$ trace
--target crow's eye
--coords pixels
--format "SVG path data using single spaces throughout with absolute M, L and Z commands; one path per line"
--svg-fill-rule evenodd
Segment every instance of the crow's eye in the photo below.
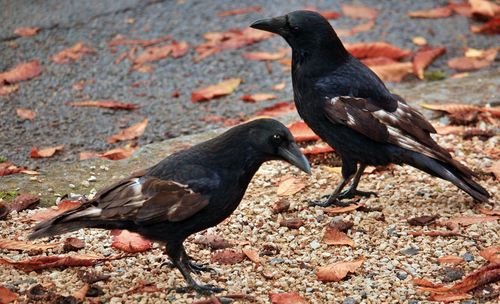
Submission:
M 295 26 L 291 28 L 295 31 L 298 31 L 299 29 L 299 27 L 297 26 Z
M 276 144 L 280 144 L 282 141 L 282 136 L 278 134 L 274 134 L 272 137 L 272 139 Z

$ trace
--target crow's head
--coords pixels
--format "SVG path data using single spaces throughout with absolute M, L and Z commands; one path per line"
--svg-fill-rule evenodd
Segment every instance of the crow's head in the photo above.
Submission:
M 262 156 L 264 160 L 283 160 L 297 167 L 308 174 L 312 171 L 306 158 L 300 150 L 288 128 L 278 121 L 273 119 L 257 119 L 239 126 L 240 130 L 245 130 L 245 138 L 241 138 L 242 142 L 248 141 L 253 150 Z
M 259 20 L 250 25 L 254 28 L 278 34 L 283 37 L 294 50 L 311 51 L 320 48 L 339 48 L 343 49 L 343 46 L 328 20 L 316 12 L 304 10 L 299 10 L 287 14 L 283 16 L 267 19 Z

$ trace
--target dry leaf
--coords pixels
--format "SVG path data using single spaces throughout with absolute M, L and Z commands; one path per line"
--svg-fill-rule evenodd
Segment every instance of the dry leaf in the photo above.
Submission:
M 245 258 L 246 255 L 242 252 L 231 249 L 224 249 L 222 250 L 218 250 L 213 253 L 211 258 L 211 262 L 221 264 L 225 264 L 230 265 L 242 262 Z
M 87 283 L 85 283 L 81 288 L 74 293 L 73 292 L 73 296 L 76 300 L 80 301 L 84 301 L 86 295 L 90 288 L 90 285 Z
M 245 14 L 253 12 L 259 12 L 263 9 L 259 6 L 250 6 L 252 7 L 247 7 L 238 9 L 228 10 L 222 11 L 217 14 L 219 17 L 223 17 L 235 15 Z
M 60 243 L 44 244 L 36 244 L 31 242 L 12 240 L 4 239 L 0 239 L 0 248 L 3 249 L 9 250 L 30 251 L 45 251 L 60 246 Z
M 413 66 L 413 70 L 415 74 L 420 79 L 424 79 L 424 69 L 428 66 L 437 58 L 442 55 L 446 52 L 446 48 L 442 47 L 433 47 L 435 48 L 427 47 L 423 47 L 417 51 L 412 61 Z
M 195 238 L 194 243 L 197 244 L 206 246 L 211 247 L 209 248 L 213 250 L 222 249 L 233 247 L 233 244 L 222 237 L 216 234 L 208 232 L 204 235 L 196 235 Z
M 277 188 L 277 195 L 280 196 L 290 196 L 302 190 L 306 185 L 302 180 L 292 177 L 288 177 L 281 180 Z
M 324 211 L 325 212 L 329 214 L 337 214 L 344 213 L 356 210 L 362 206 L 361 204 L 351 204 L 351 205 L 344 207 L 333 207 L 325 208 Z
M 437 218 L 439 218 L 439 216 L 435 215 L 431 216 L 421 216 L 412 218 L 407 220 L 408 224 L 412 226 L 426 226 L 432 223 L 434 223 Z
M 378 75 L 383 81 L 394 82 L 401 82 L 405 76 L 413 73 L 413 64 L 410 62 L 397 62 L 397 63 L 375 66 L 371 66 L 370 69 Z
M 446 18 L 452 15 L 453 11 L 449 6 L 442 6 L 444 7 L 439 7 L 431 9 L 425 10 L 421 10 L 409 12 L 408 15 L 412 18 Z
M 7 161 L 7 162 L 0 163 L 0 176 L 4 176 L 12 174 L 14 174 L 22 172 L 22 171 L 26 169 L 22 167 L 18 167 Z
M 14 34 L 18 35 L 22 37 L 26 37 L 33 36 L 37 35 L 40 30 L 40 28 L 36 27 L 22 27 L 14 30 Z
M 118 160 L 125 159 L 133 155 L 133 153 L 138 149 L 135 147 L 133 147 L 129 145 L 125 145 L 127 146 L 115 148 L 107 151 L 99 155 L 99 157 L 111 160 Z
M 265 116 L 274 117 L 290 113 L 295 111 L 296 110 L 295 105 L 293 102 L 280 102 L 271 106 L 263 108 L 263 109 L 256 112 L 256 115 L 261 116 Z
M 472 16 L 478 19 L 483 20 L 488 20 L 498 16 L 500 13 L 500 5 L 497 4 L 492 1 L 484 0 L 470 0 L 468 1 L 471 7 Z
M 472 297 L 468 294 L 464 293 L 452 293 L 448 294 L 433 294 L 427 299 L 430 301 L 445 302 L 443 303 L 453 302 L 461 300 L 469 299 Z
M 0 84 L 0 96 L 3 95 L 7 95 L 15 92 L 18 91 L 19 87 L 19 85 L 18 84 L 8 85 L 4 85 Z
M 249 248 L 243 248 L 242 251 L 250 260 L 256 264 L 260 264 L 260 258 L 258 253 L 255 249 Z
M 439 264 L 451 264 L 456 265 L 465 262 L 465 260 L 461 257 L 454 255 L 448 255 L 438 258 L 437 260 Z
M 36 116 L 36 112 L 33 111 L 29 109 L 23 108 L 18 108 L 16 109 L 16 113 L 21 119 L 28 120 L 33 120 Z
M 385 57 L 393 59 L 399 59 L 407 56 L 411 54 L 410 50 L 401 49 L 388 43 L 384 42 L 371 42 L 367 43 L 361 43 L 345 44 L 346 49 L 355 57 L 359 59 L 379 57 Z
M 281 91 L 282 90 L 285 88 L 285 83 L 283 82 L 278 84 L 277 84 L 272 87 L 273 90 Z
M 495 34 L 500 34 L 500 17 L 497 17 L 492 19 L 486 23 L 478 26 L 474 25 L 473 24 L 470 28 L 472 32 L 477 33 L 494 35 Z
M 319 280 L 326 282 L 337 282 L 341 280 L 346 277 L 348 273 L 354 272 L 362 265 L 364 261 L 364 256 L 356 260 L 347 262 L 339 262 L 325 266 L 319 267 L 316 273 Z
M 458 135 L 463 134 L 465 131 L 466 130 L 464 126 L 447 125 L 445 126 L 440 125 L 435 127 L 437 134 L 444 135 L 450 135 L 448 134 Z
M 309 128 L 305 122 L 301 121 L 297 121 L 288 126 L 288 128 L 292 134 L 296 142 L 311 141 L 316 141 L 320 139 L 318 135 L 317 135 Z
M 97 53 L 95 49 L 88 47 L 82 42 L 78 42 L 73 46 L 63 50 L 51 57 L 52 61 L 58 64 L 63 64 L 74 63 L 84 56 L 89 55 L 93 55 Z
M 293 218 L 289 219 L 285 219 L 283 220 L 279 223 L 281 227 L 286 227 L 292 229 L 298 229 L 304 225 L 304 223 L 302 219 L 298 218 Z
M 268 93 L 256 93 L 258 94 L 248 95 L 243 95 L 240 99 L 246 102 L 258 102 L 263 101 L 272 100 L 277 98 L 277 95 Z
M 454 217 L 444 221 L 444 222 L 458 225 L 467 226 L 475 224 L 487 222 L 496 221 L 500 219 L 500 216 L 460 216 L 458 217 Z
M 469 4 L 465 2 L 455 2 L 449 1 L 448 5 L 454 12 L 455 13 L 461 16 L 467 17 L 468 18 L 472 17 L 472 10 Z
M 77 251 L 84 248 L 85 247 L 85 243 L 81 240 L 77 238 L 71 237 L 67 238 L 66 238 L 63 245 L 63 250 L 66 252 L 73 251 Z
M 148 119 L 147 118 L 142 121 L 131 126 L 121 131 L 117 134 L 111 136 L 107 138 L 107 142 L 110 143 L 115 143 L 120 141 L 131 140 L 136 138 L 142 135 L 144 132 L 146 128 L 148 123 Z
M 294 292 L 290 292 L 286 293 L 270 293 L 269 296 L 269 301 L 273 304 L 307 304 L 308 302 L 301 296 L 298 293 Z
M 449 67 L 458 71 L 471 71 L 480 69 L 491 65 L 494 61 L 498 52 L 498 48 L 492 48 L 485 50 L 468 50 L 465 55 L 465 57 L 457 57 L 449 60 L 448 65 Z
M 347 16 L 348 17 L 353 18 L 376 19 L 378 15 L 378 9 L 368 7 L 364 6 L 356 6 L 343 4 L 341 6 L 343 14 Z
M 478 211 L 483 214 L 489 215 L 493 215 L 500 216 L 500 209 L 491 209 L 481 208 L 477 208 L 477 212 Z
M 0 286 L 0 303 L 5 304 L 7 304 L 14 301 L 18 298 L 19 295 L 16 293 L 5 287 L 1 285 Z
M 11 84 L 31 79 L 41 74 L 42 72 L 42 67 L 38 60 L 31 60 L 31 61 L 23 63 L 18 64 L 13 68 L 5 72 L 0 73 L 0 88 L 2 83 L 7 83 Z
M 130 103 L 123 103 L 118 101 L 110 100 L 97 100 L 95 101 L 91 100 L 87 100 L 85 101 L 70 102 L 64 103 L 67 105 L 77 107 L 92 107 L 107 108 L 111 109 L 130 110 L 138 109 L 141 106 L 136 104 Z
M 40 197 L 36 195 L 22 193 L 17 196 L 16 197 L 11 204 L 11 209 L 17 211 L 15 212 L 20 212 L 27 209 L 32 209 L 37 206 L 40 201 Z
M 126 39 L 121 36 L 117 37 L 109 42 L 107 46 L 112 47 L 120 45 L 130 45 L 146 47 L 163 42 L 170 40 L 172 37 L 171 35 L 167 35 L 157 38 L 148 40 L 140 39 Z
M 134 287 L 125 292 L 125 294 L 134 294 L 143 293 L 156 292 L 163 291 L 155 285 L 155 283 L 147 283 L 142 280 L 140 280 L 137 285 L 137 286 Z
M 32 215 L 30 219 L 34 221 L 39 221 L 46 220 L 46 219 L 54 217 L 65 212 L 65 211 L 79 207 L 82 203 L 78 201 L 62 201 L 60 204 L 54 207 L 47 209 L 41 211 Z
M 191 96 L 191 101 L 193 102 L 206 101 L 215 98 L 220 97 L 231 94 L 238 87 L 241 82 L 241 78 L 233 78 L 222 81 L 215 85 L 213 85 L 199 89 L 193 92 Z
M 113 237 L 112 244 L 111 246 L 115 248 L 126 252 L 133 253 L 143 252 L 148 250 L 152 247 L 152 243 L 138 234 L 133 232 L 129 232 L 128 230 L 112 230 L 111 234 Z
M 60 267 L 83 266 L 94 266 L 97 262 L 107 260 L 116 259 L 117 256 L 104 257 L 95 255 L 71 254 L 73 255 L 40 256 L 38 256 L 24 260 L 18 261 L 14 261 L 4 258 L 0 258 L 0 264 L 11 265 L 16 268 L 28 272 L 35 271 L 48 268 Z
M 159 60 L 164 59 L 170 56 L 174 58 L 178 58 L 183 56 L 187 53 L 189 49 L 189 45 L 184 41 L 180 42 L 173 41 L 172 43 L 167 45 L 161 46 L 154 46 L 148 47 L 140 54 L 136 57 L 133 61 L 135 65 L 143 65 L 144 63 L 151 62 Z
M 322 241 L 327 244 L 330 245 L 347 245 L 353 247 L 355 246 L 354 241 L 345 233 L 333 227 L 329 226 L 327 226 Z
M 490 167 L 484 169 L 484 171 L 488 173 L 492 173 L 496 178 L 496 179 L 500 181 L 500 160 L 495 160 Z
M 334 151 L 334 149 L 330 146 L 327 144 L 323 142 L 322 142 L 311 145 L 310 145 L 305 148 L 301 148 L 302 153 L 305 155 L 314 155 L 326 153 L 330 153 Z
M 374 20 L 370 20 L 370 21 L 355 26 L 351 29 L 351 33 L 354 34 L 371 30 L 374 26 L 375 25 L 375 21 Z
M 440 284 L 435 284 L 432 282 L 426 279 L 417 278 L 413 278 L 415 279 L 412 279 L 413 284 L 417 286 L 424 287 L 430 287 L 434 288 L 437 287 L 441 287 L 444 285 Z
M 30 153 L 30 157 L 33 158 L 48 158 L 53 156 L 56 152 L 61 151 L 64 149 L 64 145 L 59 145 L 61 146 L 49 147 L 38 150 L 36 147 L 33 147 Z
M 360 61 L 369 67 L 383 65 L 387 65 L 397 63 L 399 62 L 395 60 L 387 57 L 373 57 L 371 58 L 360 59 L 362 60 Z
M 500 246 L 493 246 L 486 248 L 482 249 L 478 254 L 489 262 L 493 264 L 499 264 L 500 262 Z

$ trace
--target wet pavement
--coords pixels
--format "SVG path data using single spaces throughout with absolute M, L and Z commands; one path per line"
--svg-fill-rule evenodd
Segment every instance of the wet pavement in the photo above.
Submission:
M 107 144 L 107 137 L 136 122 L 149 118 L 148 127 L 137 143 L 141 145 L 220 127 L 222 122 L 207 122 L 202 118 L 208 115 L 217 115 L 227 118 L 247 118 L 264 107 L 292 98 L 290 75 L 276 62 L 272 62 L 272 74 L 268 70 L 265 63 L 246 60 L 240 55 L 250 51 L 273 51 L 286 46 L 284 41 L 277 37 L 239 49 L 220 52 L 198 63 L 192 63 L 196 53 L 193 48 L 182 58 L 161 60 L 153 63 L 154 71 L 150 73 L 130 72 L 130 61 L 114 63 L 119 54 L 129 47 L 118 47 L 116 53 L 111 52 L 107 43 L 119 34 L 128 38 L 149 39 L 171 34 L 175 40 L 188 42 L 192 46 L 202 43 L 204 33 L 246 27 L 255 19 L 283 14 L 296 9 L 312 6 L 323 9 L 340 11 L 340 2 L 326 1 L 134 1 L 46 1 L 42 2 L 2 0 L 0 14 L 0 71 L 6 70 L 21 62 L 37 58 L 45 68 L 42 75 L 20 84 L 19 92 L 0 97 L 0 154 L 18 165 L 28 166 L 33 169 L 44 168 L 48 163 L 77 160 L 79 151 L 104 151 L 124 144 Z M 453 72 L 446 67 L 447 59 L 463 55 L 463 47 L 486 48 L 499 44 L 498 37 L 473 34 L 469 31 L 470 19 L 456 15 L 443 19 L 411 19 L 405 14 L 409 11 L 446 5 L 449 1 L 364 1 L 354 4 L 380 8 L 374 29 L 343 39 L 347 42 L 384 40 L 403 48 L 418 49 L 410 40 L 415 36 L 424 36 L 430 45 L 447 46 L 447 53 L 431 65 L 430 70 L 442 70 L 449 74 Z M 202 104 L 190 102 L 191 91 L 230 77 L 241 77 L 243 82 L 234 94 Z M 55 64 L 49 58 L 56 53 L 80 41 L 98 50 L 96 55 L 84 57 L 74 64 Z M 91 108 L 76 108 L 67 106 L 64 102 L 109 99 L 139 104 L 142 108 L 130 112 Z M 29 152 L 33 146 L 40 147 L 54 146 L 65 144 L 64 152 L 47 159 L 29 159 Z M 280 97 L 275 100 L 256 103 L 245 103 L 240 100 L 241 95 L 271 91 Z M 219 11 L 256 5 L 262 6 L 262 12 L 224 17 L 216 16 Z M 23 26 L 35 26 L 43 29 L 34 37 L 17 38 L 13 34 L 14 29 Z M 344 17 L 331 21 L 335 28 L 346 29 L 366 21 Z M 24 121 L 16 116 L 16 108 L 29 108 L 38 113 L 34 121 Z M 450 101 L 487 102 L 492 99 L 478 100 L 458 92 Z M 418 85 L 419 81 L 411 81 L 390 86 L 400 91 Z M 81 80 L 91 82 L 81 91 L 73 90 L 72 85 Z M 282 82 L 287 83 L 284 91 L 272 91 L 271 87 Z M 170 96 L 177 90 L 181 93 L 177 99 Z

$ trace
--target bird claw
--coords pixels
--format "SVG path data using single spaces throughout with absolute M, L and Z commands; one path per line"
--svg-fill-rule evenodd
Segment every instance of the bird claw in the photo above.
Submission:
M 319 200 L 320 201 L 314 200 L 309 202 L 309 206 L 329 207 L 330 206 L 346 207 L 354 203 L 355 202 L 342 202 L 336 198 L 334 199 L 328 199 L 323 201 Z
M 190 261 L 188 264 L 191 271 L 192 271 L 199 274 L 199 273 L 204 272 L 209 272 L 213 274 L 217 274 L 218 273 L 214 268 L 210 267 L 205 264 L 201 264 L 195 263 Z
M 352 190 L 349 189 L 343 192 L 338 195 L 337 199 L 346 199 L 353 198 L 357 196 L 365 197 L 369 197 L 372 195 L 376 197 L 378 197 L 378 194 L 375 192 L 370 191 Z
M 223 288 L 217 287 L 213 285 L 200 285 L 196 284 L 198 285 L 180 287 L 174 288 L 175 292 L 180 293 L 185 293 L 193 291 L 193 290 L 199 294 L 204 295 L 210 295 L 215 293 L 219 293 L 225 291 L 225 289 Z

